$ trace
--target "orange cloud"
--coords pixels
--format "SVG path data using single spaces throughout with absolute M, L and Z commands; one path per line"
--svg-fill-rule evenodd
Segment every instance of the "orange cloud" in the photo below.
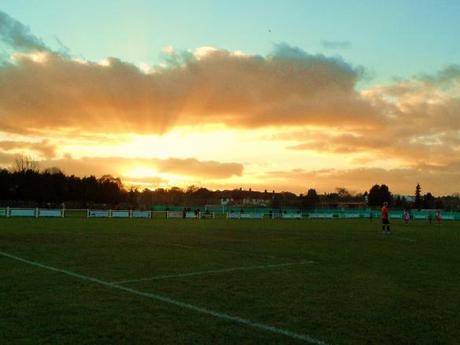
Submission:
M 23 152 L 24 150 L 31 151 L 37 153 L 44 158 L 49 159 L 55 157 L 56 153 L 56 146 L 52 144 L 47 140 L 43 140 L 40 142 L 36 142 L 14 141 L 0 141 L 0 151 L 9 152 Z
M 36 140 L 53 139 L 32 145 L 22 139 L 0 143 L 0 163 L 10 160 L 16 150 L 31 150 L 48 159 L 41 164 L 58 165 L 70 173 L 103 175 L 117 172 L 116 168 L 135 164 L 151 166 L 158 172 L 193 176 L 209 179 L 223 179 L 243 174 L 242 164 L 190 159 L 146 160 L 123 158 L 50 159 L 55 155 L 58 136 L 63 143 L 67 136 L 78 139 L 83 145 L 90 146 L 99 141 L 108 143 L 122 133 L 159 134 L 183 126 L 224 125 L 219 127 L 249 130 L 256 128 L 273 129 L 275 139 L 290 150 L 286 155 L 300 154 L 303 149 L 349 156 L 362 165 L 367 160 L 381 161 L 383 169 L 388 160 L 399 160 L 403 168 L 382 170 L 362 169 L 315 171 L 296 170 L 285 176 L 262 175 L 262 179 L 272 177 L 279 186 L 287 185 L 297 190 L 299 184 L 310 180 L 330 191 L 332 184 L 356 186 L 369 183 L 374 179 L 403 186 L 399 181 L 405 181 L 409 184 L 426 177 L 428 185 L 445 184 L 442 190 L 458 190 L 458 176 L 454 170 L 460 156 L 460 66 L 452 65 L 432 75 L 425 75 L 359 90 L 357 86 L 364 72 L 338 58 L 310 54 L 300 49 L 281 44 L 276 46 L 274 53 L 268 56 L 249 55 L 210 47 L 179 53 L 170 48 L 165 49 L 166 67 L 145 66 L 141 68 L 115 58 L 109 58 L 101 62 L 86 61 L 52 51 L 25 26 L 0 11 L 0 40 L 9 45 L 10 59 L 0 64 L 0 135 L 16 133 L 20 139 L 34 133 Z
M 274 171 L 265 174 L 263 180 L 267 181 L 267 185 L 261 185 L 261 188 L 270 188 L 270 185 L 277 185 L 281 189 L 300 192 L 304 192 L 311 187 L 316 188 L 321 191 L 330 191 L 337 187 L 345 187 L 355 191 L 363 191 L 368 190 L 373 184 L 386 184 L 390 186 L 391 190 L 401 193 L 413 194 L 415 190 L 415 184 L 420 183 L 423 187 L 425 192 L 431 191 L 437 194 L 451 195 L 460 191 L 460 160 L 448 165 L 440 167 L 435 167 L 431 166 L 394 169 L 385 169 L 385 162 L 382 161 L 382 168 L 360 168 L 343 170 L 329 169 L 310 171 L 299 169 L 288 171 Z
M 188 55 L 178 62 L 149 74 L 130 64 L 114 58 L 107 59 L 106 63 L 80 62 L 59 54 L 49 52 L 37 59 L 33 53 L 16 55 L 16 62 L 0 66 L 0 130 L 7 132 L 28 130 L 32 132 L 44 129 L 70 128 L 96 132 L 114 131 L 119 132 L 162 133 L 176 126 L 200 123 L 213 123 L 246 128 L 279 125 L 288 126 L 310 124 L 371 127 L 380 123 L 376 110 L 355 89 L 355 84 L 360 77 L 360 71 L 340 60 L 318 55 L 312 55 L 285 45 L 279 45 L 273 55 L 265 57 L 235 54 L 224 50 L 210 50 L 197 56 Z

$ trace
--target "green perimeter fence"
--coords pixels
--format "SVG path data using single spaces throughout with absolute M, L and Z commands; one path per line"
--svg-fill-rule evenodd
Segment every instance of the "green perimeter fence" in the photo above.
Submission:
M 200 207 L 185 207 L 192 210 L 198 209 L 202 211 L 208 211 L 213 213 L 218 216 L 223 216 L 229 213 L 263 214 L 268 217 L 273 216 L 276 218 L 282 214 L 301 214 L 303 218 L 376 218 L 380 218 L 380 210 L 366 209 L 329 209 L 325 208 L 317 209 L 308 209 L 284 208 L 282 209 L 254 207 L 232 207 L 220 206 Z M 427 219 L 431 216 L 434 220 L 436 210 L 410 210 L 411 219 Z M 155 212 L 168 212 L 166 211 L 180 212 L 184 210 L 183 206 L 154 205 L 151 210 Z M 441 210 L 441 215 L 443 219 L 460 220 L 460 212 L 446 211 Z M 391 210 L 390 217 L 394 219 L 403 219 L 404 210 Z
M 296 215 L 300 218 L 363 218 L 376 219 L 380 218 L 380 211 L 368 209 L 314 209 L 302 210 L 291 208 L 280 209 L 264 208 L 219 207 L 186 207 L 193 211 L 197 209 L 203 214 L 208 213 L 214 214 L 218 218 L 223 218 L 230 214 L 263 215 L 263 218 L 283 218 L 283 215 Z M 114 210 L 93 210 L 79 209 L 53 210 L 33 208 L 26 209 L 16 208 L 0 208 L 0 218 L 11 217 L 54 217 L 77 218 L 84 218 L 89 217 L 89 213 L 94 211 L 96 217 L 98 211 L 100 217 L 110 217 L 118 211 L 119 218 L 166 218 L 166 212 L 174 212 L 178 213 L 184 211 L 184 207 L 176 206 L 153 206 L 150 211 L 144 211 L 128 210 L 122 211 Z M 410 215 L 412 220 L 423 220 L 434 219 L 436 210 L 411 210 Z M 460 212 L 441 211 L 441 216 L 443 220 L 460 220 Z M 390 213 L 390 219 L 402 219 L 404 212 L 399 210 L 392 210 Z M 146 217 L 144 212 L 150 212 L 148 217 Z M 135 213 L 144 213 L 136 217 Z M 124 211 L 126 214 L 122 215 Z

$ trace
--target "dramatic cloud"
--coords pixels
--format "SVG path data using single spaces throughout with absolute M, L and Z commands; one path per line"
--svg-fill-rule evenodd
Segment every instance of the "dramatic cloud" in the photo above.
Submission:
M 70 128 L 96 132 L 114 131 L 121 132 L 163 133 L 175 126 L 206 123 L 248 128 L 279 125 L 288 126 L 311 124 L 352 127 L 374 127 L 382 124 L 382 120 L 368 101 L 355 91 L 355 85 L 362 73 L 341 60 L 320 55 L 311 55 L 301 50 L 284 45 L 278 45 L 272 55 L 265 57 L 244 55 L 216 49 L 197 52 L 176 57 L 169 67 L 156 69 L 153 73 L 145 73 L 135 66 L 112 57 L 101 63 L 76 61 L 61 55 L 48 52 L 12 55 L 16 62 L 0 67 L 0 130 L 8 132 L 32 132 L 55 129 Z
M 444 165 L 456 160 L 460 157 L 460 68 L 456 66 L 450 66 L 438 73 L 431 76 L 427 75 L 407 80 L 399 80 L 390 85 L 376 86 L 363 91 L 363 95 L 387 119 L 387 124 L 375 130 L 357 127 L 353 129 L 329 130 L 323 128 L 315 130 L 308 129 L 304 131 L 298 129 L 283 134 L 284 139 L 293 142 L 287 147 L 296 150 L 309 150 L 342 154 L 354 154 L 365 153 L 377 160 L 388 159 L 398 159 L 409 166 L 418 165 L 424 162 L 434 165 Z
M 42 140 L 41 142 L 35 142 L 13 141 L 0 141 L 0 151 L 9 152 L 15 152 L 22 153 L 25 151 L 31 151 L 38 154 L 44 158 L 50 159 L 55 157 L 56 153 L 56 147 L 50 143 L 46 140 Z
M 0 67 L 0 139 L 0 165 L 19 151 L 32 152 L 43 160 L 41 166 L 58 166 L 68 173 L 87 174 L 125 174 L 133 181 L 164 181 L 167 174 L 209 179 L 222 180 L 242 176 L 243 164 L 212 161 L 210 151 L 205 148 L 207 161 L 192 159 L 153 159 L 87 157 L 83 159 L 57 158 L 68 153 L 80 156 L 94 145 L 116 146 L 117 140 L 139 134 L 164 134 L 180 127 L 198 128 L 198 136 L 206 128 L 248 133 L 255 129 L 272 133 L 264 139 L 277 154 L 277 159 L 290 159 L 289 170 L 296 161 L 304 169 L 309 163 L 301 157 L 327 153 L 323 166 L 332 167 L 341 158 L 363 169 L 288 172 L 287 176 L 261 175 L 260 179 L 273 178 L 272 185 L 296 187 L 310 179 L 312 186 L 354 186 L 385 182 L 401 186 L 424 180 L 428 186 L 443 184 L 444 193 L 451 187 L 458 192 L 458 175 L 455 171 L 460 159 L 460 65 L 451 65 L 438 72 L 360 89 L 359 84 L 365 74 L 362 68 L 353 66 L 339 58 L 310 54 L 300 49 L 283 44 L 276 45 L 271 55 L 259 56 L 207 47 L 185 52 L 176 52 L 171 46 L 164 49 L 165 65 L 139 67 L 116 58 L 96 62 L 73 58 L 69 55 L 52 51 L 23 24 L 0 12 L 0 43 L 8 47 L 8 57 Z M 252 152 L 250 145 L 262 147 L 255 139 L 235 143 L 234 147 L 222 147 L 222 151 L 231 150 L 232 161 L 242 161 L 246 164 L 271 169 L 270 152 Z M 343 49 L 351 45 L 346 41 L 322 41 L 324 48 Z M 141 176 L 129 172 L 137 167 L 149 168 L 158 175 Z M 179 136 L 177 146 L 185 150 L 194 144 Z M 168 151 L 167 147 L 150 151 L 142 150 L 143 157 Z M 401 169 L 391 169 L 385 165 L 390 161 Z M 368 168 L 380 162 L 383 169 Z M 107 156 L 113 154 L 105 152 L 93 156 Z M 184 157 L 181 152 L 170 156 Z M 219 139 L 212 143 L 218 147 Z M 191 157 L 203 157 L 194 153 Z

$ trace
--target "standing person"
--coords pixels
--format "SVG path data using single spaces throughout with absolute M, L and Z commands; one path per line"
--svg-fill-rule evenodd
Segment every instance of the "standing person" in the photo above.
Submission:
M 408 211 L 406 210 L 404 210 L 404 216 L 403 214 L 405 224 L 408 224 L 410 219 L 410 215 Z
M 435 216 L 435 220 L 436 224 L 440 224 L 441 222 L 442 217 L 441 216 L 441 212 L 440 210 L 436 210 Z
M 381 210 L 382 229 L 382 230 L 384 233 L 385 234 L 389 234 L 391 233 L 390 226 L 389 217 L 389 213 L 388 202 L 384 202 L 382 207 Z

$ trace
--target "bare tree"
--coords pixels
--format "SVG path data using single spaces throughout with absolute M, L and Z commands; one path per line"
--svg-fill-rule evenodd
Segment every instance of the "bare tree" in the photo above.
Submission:
M 33 160 L 30 156 L 24 155 L 18 155 L 15 159 L 14 165 L 12 170 L 15 172 L 23 172 L 30 171 L 39 172 L 39 167 L 38 162 Z

